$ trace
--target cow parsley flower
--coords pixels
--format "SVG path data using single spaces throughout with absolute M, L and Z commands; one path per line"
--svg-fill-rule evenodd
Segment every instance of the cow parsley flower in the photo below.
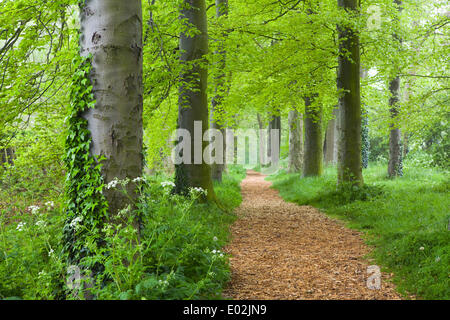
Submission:
M 131 210 L 131 205 L 128 205 L 128 206 L 118 211 L 118 217 L 125 217 Z
M 34 224 L 40 228 L 45 228 L 46 226 L 46 222 L 42 220 L 40 220 L 38 221 Z
M 214 256 L 214 258 L 219 258 L 217 257 L 223 258 L 224 256 L 224 254 L 219 250 L 213 250 L 211 251 Z
M 33 206 L 29 206 L 28 208 L 29 212 L 30 210 L 32 214 L 37 214 L 39 212 L 40 208 L 39 206 L 31 205 Z
M 175 187 L 175 184 L 173 182 L 169 181 L 163 181 L 165 182 L 161 182 L 161 186 L 164 188 L 169 187 Z
M 137 177 L 132 180 L 134 183 L 139 183 L 146 180 L 145 179 L 144 177 Z
M 83 218 L 79 216 L 79 217 L 74 218 L 70 223 L 69 226 L 75 229 L 77 229 L 79 225 L 83 220 Z
M 16 230 L 21 231 L 23 231 L 24 226 L 25 228 L 26 222 L 19 222 L 19 223 L 16 228 Z
M 190 188 L 190 192 L 195 195 L 207 195 L 207 190 L 204 189 L 200 187 L 192 187 L 194 188 Z
M 46 206 L 49 211 L 51 209 L 54 208 L 54 203 L 53 201 L 49 201 L 45 203 Z
M 166 280 L 159 280 L 158 283 L 160 286 L 167 287 L 169 284 L 170 283 Z
M 116 188 L 118 183 L 119 183 L 119 180 L 116 178 L 115 177 L 112 181 L 107 184 L 106 188 L 108 189 L 112 189 Z

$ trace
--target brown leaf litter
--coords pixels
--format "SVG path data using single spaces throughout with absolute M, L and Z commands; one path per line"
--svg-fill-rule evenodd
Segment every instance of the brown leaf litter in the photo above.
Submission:
M 367 269 L 371 264 L 365 256 L 371 249 L 364 243 L 359 232 L 346 228 L 342 222 L 330 218 L 313 207 L 286 203 L 272 187 L 270 182 L 264 180 L 265 176 L 250 170 L 242 185 L 243 202 L 237 210 L 238 219 L 231 228 L 233 240 L 224 250 L 231 255 L 232 280 L 224 293 L 225 297 L 240 300 L 307 300 L 311 299 L 324 300 L 370 300 L 401 299 L 390 279 L 389 274 L 382 274 L 381 290 L 368 289 L 367 282 L 369 275 Z

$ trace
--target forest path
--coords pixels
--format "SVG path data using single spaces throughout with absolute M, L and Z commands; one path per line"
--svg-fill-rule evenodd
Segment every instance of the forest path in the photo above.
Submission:
M 243 201 L 237 212 L 239 218 L 231 228 L 233 240 L 224 250 L 232 255 L 231 260 L 232 280 L 224 293 L 225 297 L 240 300 L 254 299 L 259 300 L 273 299 L 278 300 L 331 299 L 400 299 L 400 295 L 396 292 L 392 283 L 387 281 L 388 275 L 382 274 L 381 290 L 371 290 L 367 288 L 367 268 L 371 263 L 363 257 L 371 250 L 364 243 L 359 232 L 346 228 L 342 222 L 331 219 L 313 207 L 303 206 L 285 202 L 279 195 L 278 191 L 270 188 L 272 182 L 264 181 L 265 175 L 249 170 L 247 177 L 241 184 Z

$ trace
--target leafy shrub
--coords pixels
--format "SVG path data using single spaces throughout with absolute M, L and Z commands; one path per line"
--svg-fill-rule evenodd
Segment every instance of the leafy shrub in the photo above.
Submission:
M 372 200 L 383 195 L 384 191 L 382 187 L 378 185 L 370 185 L 366 184 L 361 187 L 349 184 L 342 184 L 334 191 L 332 191 L 325 195 L 325 197 L 329 197 L 337 204 L 345 204 L 350 203 L 356 201 L 367 201 Z
M 96 277 L 96 282 L 89 292 L 99 299 L 205 299 L 218 298 L 225 283 L 229 280 L 230 274 L 227 255 L 220 249 L 227 243 L 229 235 L 228 225 L 236 218 L 230 211 L 241 203 L 239 182 L 245 175 L 245 169 L 232 166 L 224 177 L 223 182 L 215 186 L 219 202 L 228 212 L 225 212 L 215 204 L 202 204 L 197 201 L 200 190 L 192 190 L 190 197 L 183 197 L 171 194 L 171 183 L 164 175 L 147 177 L 140 188 L 140 196 L 136 211 L 125 210 L 121 213 L 128 217 L 128 224 L 107 224 L 103 230 L 105 237 L 104 246 L 98 246 L 94 238 L 86 237 L 86 246 L 96 254 L 84 258 L 83 265 L 91 266 L 99 262 L 104 266 L 104 271 Z M 33 207 L 9 217 L 2 213 L 0 217 L 0 298 L 17 297 L 23 299 L 80 299 L 84 296 L 74 290 L 68 290 L 66 258 L 63 253 L 62 242 L 62 229 L 65 218 L 55 204 L 55 208 Z M 136 213 L 142 218 L 141 236 L 139 240 L 133 223 Z

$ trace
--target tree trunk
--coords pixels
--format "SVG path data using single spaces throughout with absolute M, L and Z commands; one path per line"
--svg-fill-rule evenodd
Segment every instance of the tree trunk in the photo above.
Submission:
M 327 128 L 325 141 L 324 146 L 324 150 L 325 154 L 324 157 L 324 161 L 326 165 L 334 165 L 337 163 L 338 147 L 338 125 L 337 123 L 339 115 L 339 109 L 335 108 L 333 111 L 334 118 L 329 121 Z
M 219 56 L 219 70 L 220 68 L 219 75 L 215 78 L 216 82 L 215 95 L 212 100 L 212 111 L 211 111 L 213 118 L 212 125 L 212 129 L 217 129 L 222 133 L 223 141 L 223 155 L 225 155 L 226 145 L 225 130 L 225 126 L 219 120 L 220 114 L 223 113 L 223 109 L 221 107 L 224 91 L 225 93 L 225 84 L 226 52 L 224 46 L 223 39 L 219 47 L 219 51 L 215 53 Z M 215 163 L 211 165 L 212 171 L 212 179 L 215 181 L 222 181 L 222 177 L 225 166 L 225 162 L 223 158 L 221 163 Z M 228 0 L 215 0 L 216 8 L 216 17 L 219 18 L 228 14 Z M 226 37 L 226 33 L 221 36 Z
M 269 123 L 268 130 L 268 134 L 267 141 L 268 139 L 267 152 L 267 159 L 269 163 L 273 166 L 278 164 L 280 152 L 281 140 L 281 116 L 272 115 Z M 272 141 L 272 137 L 277 137 L 279 141 Z M 278 130 L 278 136 L 275 131 L 274 133 L 273 130 Z M 273 148 L 277 148 L 276 150 Z
M 361 137 L 362 141 L 362 150 L 361 154 L 362 158 L 362 165 L 364 169 L 367 169 L 369 165 L 370 149 L 369 125 L 369 120 L 368 116 L 367 111 L 363 110 L 362 119 Z
M 392 121 L 389 141 L 389 155 L 388 174 L 391 178 L 399 176 L 403 176 L 403 156 L 401 136 L 401 132 L 399 128 L 395 124 L 399 111 L 400 82 L 400 79 L 397 75 L 390 83 L 389 88 L 391 95 L 389 102 L 390 108 L 390 113 Z M 401 10 L 401 0 L 393 0 L 398 6 L 399 13 Z M 393 37 L 401 43 L 401 41 L 395 33 Z
M 360 90 L 360 58 L 359 37 L 357 31 L 343 26 L 338 26 L 339 40 L 338 79 L 337 83 L 340 94 L 339 100 L 340 112 L 339 126 L 340 130 L 339 139 L 338 164 L 338 183 L 343 183 L 347 182 L 361 186 L 363 183 L 361 153 L 361 113 Z M 338 0 L 339 7 L 358 16 L 359 6 L 357 0 Z
M 182 5 L 181 16 L 188 31 L 181 33 L 180 38 L 181 63 L 184 67 L 181 77 L 181 84 L 179 90 L 179 105 L 178 128 L 187 130 L 191 136 L 190 163 L 184 163 L 176 165 L 175 184 L 176 182 L 175 192 L 186 195 L 191 187 L 199 187 L 207 191 L 207 195 L 204 199 L 213 200 L 215 197 L 211 175 L 211 167 L 207 164 L 203 158 L 203 154 L 208 144 L 208 141 L 204 141 L 203 137 L 209 126 L 208 119 L 207 81 L 208 75 L 205 58 L 208 53 L 208 38 L 205 0 L 185 0 Z M 201 123 L 201 130 L 195 134 L 195 122 Z M 192 28 L 199 30 L 191 37 L 190 35 Z
M 306 177 L 323 175 L 323 145 L 322 122 L 322 111 L 321 107 L 311 107 L 311 98 L 307 97 L 305 100 L 305 109 L 304 124 L 305 136 L 304 147 L 303 170 L 303 176 Z
M 15 155 L 14 150 L 13 148 L 9 147 L 10 148 L 0 149 L 0 165 L 7 163 L 10 165 L 13 165 L 14 163 L 14 159 Z
M 361 146 L 362 168 L 367 169 L 369 165 L 370 147 L 369 126 L 369 122 L 368 113 L 365 105 L 362 105 L 361 109 L 362 114 L 361 135 Z M 368 71 L 364 68 L 360 67 L 360 78 L 361 80 L 365 79 L 368 75 Z
M 391 108 L 390 111 L 392 121 L 389 142 L 389 155 L 388 174 L 390 178 L 404 175 L 403 174 L 402 160 L 403 158 L 402 149 L 401 132 L 399 128 L 395 126 L 395 121 L 398 115 L 399 90 L 400 86 L 400 78 L 396 77 L 395 79 L 391 81 L 390 86 L 391 97 L 389 103 Z
M 262 166 L 264 166 L 268 164 L 267 162 L 267 158 L 265 150 L 266 134 L 265 130 L 264 129 L 264 123 L 262 119 L 261 120 L 261 116 L 258 112 L 257 117 L 259 131 L 258 134 L 258 163 Z
M 303 157 L 303 122 L 302 115 L 296 110 L 291 110 L 288 117 L 289 129 L 289 162 L 288 171 L 291 173 L 296 173 L 302 171 Z
M 89 109 L 84 115 L 88 123 L 88 127 L 92 137 L 91 155 L 95 157 L 105 156 L 102 169 L 102 174 L 106 183 L 116 178 L 120 179 L 141 177 L 143 167 L 143 140 L 142 117 L 143 107 L 142 84 L 142 8 L 140 0 L 123 1 L 119 0 L 104 1 L 100 0 L 86 0 L 80 14 L 81 28 L 81 36 L 80 41 L 81 55 L 85 56 L 92 55 L 92 68 L 90 77 L 96 102 L 94 109 Z M 125 196 L 121 191 L 116 189 L 104 190 L 104 194 L 109 205 L 109 212 L 114 215 L 120 210 L 132 203 L 136 196 L 134 183 L 128 183 L 127 191 L 131 199 Z

